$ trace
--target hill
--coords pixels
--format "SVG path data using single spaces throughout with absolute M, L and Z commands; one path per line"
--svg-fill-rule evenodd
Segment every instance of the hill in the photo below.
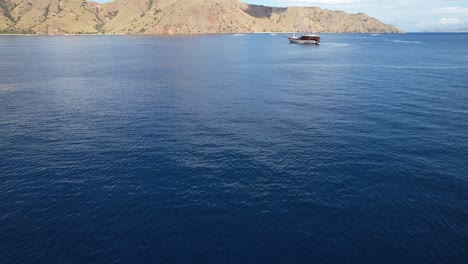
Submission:
M 246 4 L 238 0 L 117 0 L 104 4 L 83 0 L 0 0 L 0 33 L 36 33 L 41 34 L 94 33 L 113 33 L 180 34 L 217 33 L 278 32 L 307 31 L 309 27 L 314 32 L 393 33 L 400 32 L 395 26 L 385 24 L 363 13 L 349 14 L 344 12 L 327 10 L 316 7 L 296 7 L 280 8 Z

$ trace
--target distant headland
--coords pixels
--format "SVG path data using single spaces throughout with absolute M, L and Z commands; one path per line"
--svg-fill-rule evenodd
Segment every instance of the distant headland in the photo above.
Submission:
M 83 0 L 0 0 L 0 33 L 7 34 L 41 34 L 52 35 L 75 34 L 191 34 L 218 33 L 284 32 L 302 31 L 341 33 L 402 33 L 399 29 L 392 25 L 386 24 L 363 13 L 351 14 L 340 11 L 334 11 L 313 7 L 271 7 L 247 4 L 237 0 L 117 0 L 107 3 L 99 3 Z

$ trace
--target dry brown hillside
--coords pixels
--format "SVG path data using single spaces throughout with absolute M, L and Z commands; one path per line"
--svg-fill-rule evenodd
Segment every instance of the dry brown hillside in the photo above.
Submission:
M 249 5 L 238 0 L 117 0 L 104 4 L 83 0 L 0 0 L 0 33 L 27 33 L 50 34 L 83 33 L 120 33 L 179 34 L 216 33 L 275 32 L 308 31 L 323 32 L 379 32 L 394 33 L 401 32 L 395 27 L 381 22 L 362 13 L 356 14 L 349 14 L 344 12 L 327 10 L 316 7 L 300 7 L 278 8 L 254 5 Z

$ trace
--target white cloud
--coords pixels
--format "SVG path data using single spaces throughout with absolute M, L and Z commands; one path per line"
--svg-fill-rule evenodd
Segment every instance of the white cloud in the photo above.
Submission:
M 441 18 L 439 22 L 440 24 L 445 25 L 453 25 L 460 24 L 463 22 L 459 19 L 455 18 Z
M 468 8 L 460 7 L 445 7 L 438 9 L 433 12 L 433 13 L 440 14 L 468 14 Z
M 364 0 L 289 0 L 283 2 L 298 2 L 302 3 L 319 4 L 329 5 L 342 4 L 349 4 L 361 2 Z

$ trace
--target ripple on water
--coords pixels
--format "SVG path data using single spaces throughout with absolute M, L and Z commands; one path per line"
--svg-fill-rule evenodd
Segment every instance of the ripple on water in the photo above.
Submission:
M 189 38 L 108 36 L 61 38 L 2 38 L 0 53 L 2 76 L 0 84 L 0 243 L 2 261 L 9 263 L 105 263 L 109 262 L 142 263 L 154 262 L 279 263 L 375 263 L 377 258 L 390 262 L 427 263 L 464 263 L 466 259 L 467 180 L 468 122 L 466 59 L 466 45 L 458 35 L 443 35 L 451 40 L 441 44 L 438 34 L 407 34 L 396 37 L 411 40 L 399 43 L 370 35 L 324 34 L 321 47 L 290 45 L 284 37 L 248 34 L 240 38 L 228 36 L 194 36 Z

